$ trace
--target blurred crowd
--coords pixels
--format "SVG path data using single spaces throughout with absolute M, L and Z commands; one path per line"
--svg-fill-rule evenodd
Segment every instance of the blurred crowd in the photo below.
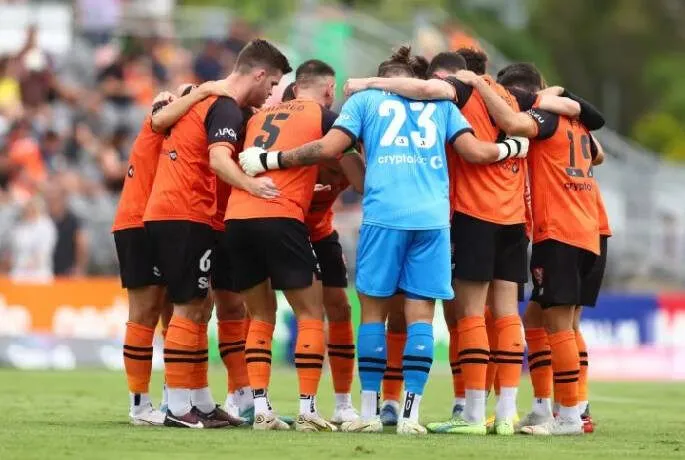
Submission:
M 187 49 L 171 38 L 114 38 L 114 24 L 107 21 L 109 0 L 84 10 L 97 12 L 90 24 L 82 18 L 82 26 L 74 37 L 69 53 L 56 58 L 39 46 L 35 27 L 28 27 L 24 44 L 18 52 L 0 55 L 0 274 L 8 274 L 16 279 L 48 280 L 54 276 L 74 276 L 118 273 L 110 227 L 127 168 L 129 150 L 155 94 L 162 90 L 175 88 L 182 82 L 198 82 L 221 78 L 229 73 L 239 49 L 257 33 L 242 20 L 233 21 L 224 40 L 202 41 Z

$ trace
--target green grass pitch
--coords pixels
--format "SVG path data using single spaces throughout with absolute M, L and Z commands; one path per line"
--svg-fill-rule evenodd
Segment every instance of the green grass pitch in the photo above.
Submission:
M 598 424 L 596 434 L 569 438 L 489 437 L 462 437 L 446 435 L 430 435 L 418 438 L 399 437 L 390 431 L 382 435 L 334 433 L 326 434 L 302 434 L 294 432 L 253 432 L 248 429 L 209 430 L 205 431 L 161 428 L 133 427 L 127 423 L 127 394 L 123 373 L 88 370 L 65 372 L 37 372 L 0 370 L 0 406 L 4 417 L 0 433 L 0 459 L 178 459 L 196 458 L 213 459 L 349 459 L 454 459 L 458 458 L 575 460 L 629 458 L 685 458 L 685 386 L 681 383 L 614 383 L 592 382 L 590 390 L 593 414 Z M 441 368 L 432 373 L 422 406 L 422 422 L 446 419 L 452 406 L 451 379 Z M 294 370 L 276 369 L 272 378 L 271 398 L 277 410 L 284 414 L 295 414 L 297 407 L 297 382 Z M 332 409 L 332 392 L 329 379 L 325 378 L 321 386 L 319 406 L 323 414 L 329 417 Z M 225 375 L 219 367 L 210 370 L 212 387 L 217 399 L 224 401 Z M 521 412 L 528 410 L 530 403 L 529 383 L 524 381 L 519 404 Z M 161 376 L 155 373 L 152 388 L 156 404 L 159 400 Z

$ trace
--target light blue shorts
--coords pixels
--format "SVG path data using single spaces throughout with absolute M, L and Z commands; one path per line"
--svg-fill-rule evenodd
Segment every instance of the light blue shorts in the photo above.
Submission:
M 410 297 L 448 300 L 454 297 L 451 280 L 450 229 L 426 230 L 403 230 L 386 228 L 363 223 L 361 227 L 357 251 L 356 274 L 356 288 L 360 293 L 375 297 L 387 297 L 403 291 Z

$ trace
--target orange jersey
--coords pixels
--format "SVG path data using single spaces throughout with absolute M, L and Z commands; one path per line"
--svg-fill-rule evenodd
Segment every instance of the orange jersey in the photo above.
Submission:
M 216 180 L 216 211 L 213 217 L 211 224 L 214 230 L 221 231 L 225 230 L 224 217 L 229 197 L 232 191 L 232 187 L 217 177 Z
M 127 175 L 125 179 L 118 207 L 115 216 L 112 231 L 134 228 L 143 226 L 143 217 L 153 184 L 163 141 L 165 135 L 153 132 L 151 125 L 151 116 L 148 115 L 142 125 L 140 132 L 134 142 L 130 155 Z
M 241 134 L 245 115 L 233 99 L 225 97 L 210 97 L 198 103 L 176 123 L 163 144 L 156 175 L 149 200 L 145 212 L 144 221 L 184 220 L 211 225 L 217 211 L 216 198 L 216 176 L 210 168 L 208 149 L 214 145 L 226 145 L 233 152 Z
M 597 189 L 592 170 L 590 147 L 590 136 L 586 128 L 579 122 L 538 109 L 533 109 L 528 112 L 538 125 L 538 135 L 531 143 L 528 155 L 531 183 L 533 223 L 533 243 L 552 239 L 599 254 L 599 231 L 597 197 Z
M 598 211 L 599 227 L 599 231 L 600 235 L 605 236 L 612 236 L 612 230 L 611 230 L 608 217 L 600 190 L 597 187 L 597 203 Z
M 511 159 L 489 165 L 478 165 L 469 163 L 457 155 L 454 167 L 454 176 L 458 179 L 454 181 L 454 210 L 482 220 L 503 225 L 525 223 L 525 204 L 523 200 L 525 181 L 523 170 L 524 159 Z M 446 80 L 454 86 L 457 93 L 457 104 L 464 116 L 471 125 L 477 138 L 487 142 L 495 142 L 504 135 L 494 123 L 480 94 L 472 88 L 451 77 Z M 517 112 L 520 108 L 515 98 L 503 87 L 486 75 L 483 79 Z
M 330 235 L 334 231 L 333 224 L 334 213 L 332 209 L 333 205 L 338 197 L 350 184 L 346 177 L 342 171 L 337 160 L 332 160 L 318 165 L 318 172 L 317 183 L 326 186 L 330 186 L 330 190 L 325 190 L 314 193 L 307 215 L 305 217 L 305 223 L 308 227 L 311 242 L 318 241 Z
M 525 211 L 526 223 L 525 228 L 526 234 L 529 240 L 532 239 L 533 218 L 532 217 L 532 202 L 530 180 L 528 168 L 528 164 L 524 162 L 524 169 L 526 182 L 525 183 L 524 199 L 525 205 Z
M 331 127 L 337 116 L 312 100 L 296 99 L 263 109 L 252 117 L 246 126 L 245 147 L 256 146 L 271 150 L 289 150 L 314 140 L 320 139 Z M 303 222 L 309 209 L 318 175 L 318 166 L 314 165 L 267 171 L 263 175 L 272 179 L 280 194 L 277 198 L 266 200 L 254 196 L 243 190 L 235 189 L 230 195 L 224 220 L 275 217 L 293 218 Z

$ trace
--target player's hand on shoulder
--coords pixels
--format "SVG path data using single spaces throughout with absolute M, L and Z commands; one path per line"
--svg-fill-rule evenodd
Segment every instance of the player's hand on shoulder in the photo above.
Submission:
M 222 96 L 230 96 L 229 89 L 226 80 L 219 80 L 215 81 L 208 81 L 200 85 L 196 90 L 200 92 L 204 97 L 215 96 L 221 97 Z
M 481 79 L 478 75 L 471 71 L 465 70 L 459 70 L 455 75 L 456 78 L 462 82 L 468 85 L 473 86 Z
M 252 178 L 248 181 L 247 186 L 247 191 L 251 194 L 257 197 L 265 199 L 272 199 L 278 197 L 280 193 L 278 189 L 270 177 L 259 177 L 257 178 Z
M 530 140 L 525 137 L 513 136 L 505 138 L 503 142 L 497 144 L 500 151 L 500 156 L 498 160 L 499 161 L 505 160 L 509 158 L 526 158 L 529 148 Z
M 344 93 L 346 97 L 348 97 L 357 92 L 365 90 L 369 88 L 369 78 L 350 78 L 345 82 L 344 89 Z
M 153 105 L 159 102 L 173 102 L 176 98 L 171 92 L 165 91 L 163 91 L 158 94 L 157 94 L 153 100 Z

